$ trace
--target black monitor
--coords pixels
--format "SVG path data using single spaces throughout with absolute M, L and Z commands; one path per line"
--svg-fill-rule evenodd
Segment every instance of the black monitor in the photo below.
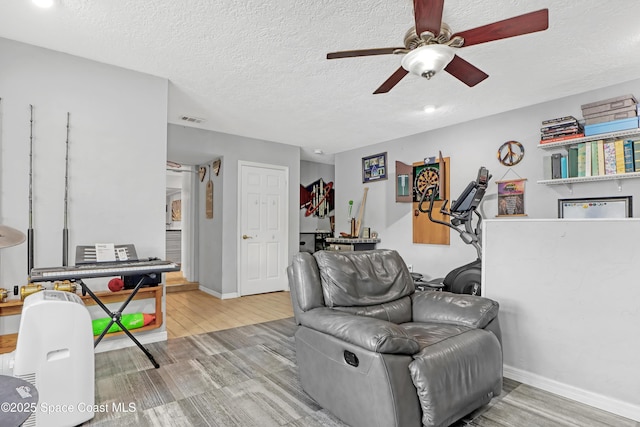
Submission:
M 455 201 L 451 207 L 451 212 L 456 213 L 463 213 L 467 212 L 472 209 L 476 194 L 478 190 L 475 182 L 470 182 L 461 194 Z
M 484 167 L 480 167 L 476 181 L 470 182 L 461 194 L 458 199 L 455 200 L 451 207 L 451 212 L 457 214 L 463 214 L 476 209 L 484 196 L 487 185 L 490 178 L 489 171 Z

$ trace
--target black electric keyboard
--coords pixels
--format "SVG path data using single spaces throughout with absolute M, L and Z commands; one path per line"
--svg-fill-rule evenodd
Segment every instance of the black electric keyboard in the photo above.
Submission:
M 115 276 L 127 276 L 160 273 L 180 270 L 179 265 L 173 262 L 160 260 L 152 260 L 144 261 L 125 261 L 100 263 L 61 267 L 39 268 L 33 268 L 31 272 L 31 281 L 35 282 L 65 280 L 77 280 L 85 278 L 91 278 Z

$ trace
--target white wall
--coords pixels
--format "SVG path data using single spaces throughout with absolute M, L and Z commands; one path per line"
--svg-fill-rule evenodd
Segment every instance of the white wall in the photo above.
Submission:
M 415 270 L 431 277 L 442 277 L 453 268 L 475 259 L 476 254 L 473 248 L 463 244 L 457 235 L 452 233 L 450 246 L 412 244 L 412 204 L 395 203 L 395 160 L 410 164 L 438 154 L 439 150 L 451 159 L 450 196 L 455 199 L 468 183 L 475 179 L 479 166 L 487 166 L 493 177 L 481 208 L 486 218 L 493 218 L 497 213 L 497 179 L 528 178 L 526 185 L 525 209 L 529 218 L 557 218 L 557 198 L 633 195 L 636 215 L 640 210 L 640 180 L 622 180 L 622 191 L 618 193 L 618 184 L 614 181 L 574 184 L 572 194 L 568 186 L 548 186 L 537 184 L 537 180 L 543 179 L 542 157 L 550 154 L 538 148 L 541 120 L 569 115 L 581 118 L 581 104 L 630 93 L 640 96 L 640 79 L 630 82 L 481 119 L 342 153 L 336 157 L 335 169 L 336 179 L 336 232 L 348 231 L 347 201 L 353 199 L 356 213 L 366 185 L 361 183 L 361 158 L 384 151 L 388 152 L 389 180 L 366 184 L 369 188 L 363 225 L 379 232 L 381 242 L 378 247 L 397 249 L 408 264 L 413 264 Z M 508 173 L 508 168 L 498 162 L 496 154 L 499 145 L 510 140 L 517 140 L 525 146 L 525 158 Z M 461 91 L 472 90 L 461 86 Z
M 602 219 L 590 220 L 527 219 L 510 221 L 492 220 L 485 222 L 483 295 L 500 302 L 500 320 L 503 337 L 505 376 L 640 421 L 640 342 L 638 338 L 640 287 L 637 283 L 637 268 L 640 263 L 640 254 L 632 237 L 640 234 L 640 219 Z
M 325 164 L 307 161 L 300 161 L 300 184 L 305 187 L 319 179 L 322 178 L 325 183 L 333 182 L 335 178 L 335 169 L 334 165 Z M 310 232 L 318 230 L 331 230 L 329 216 L 334 215 L 334 210 L 323 218 L 313 215 L 309 216 L 305 216 L 306 210 L 299 208 L 300 232 Z
M 299 147 L 181 126 L 169 125 L 168 136 L 168 148 L 169 158 L 180 163 L 191 164 L 204 164 L 216 158 L 222 158 L 219 176 L 212 176 L 214 187 L 214 219 L 206 219 L 204 212 L 204 192 L 207 179 L 196 188 L 199 193 L 199 210 L 196 214 L 199 220 L 199 239 L 200 243 L 199 272 L 198 276 L 201 287 L 207 288 L 214 294 L 223 298 L 237 296 L 238 289 L 237 276 L 238 224 L 237 200 L 238 190 L 238 160 L 285 166 L 289 168 L 288 182 L 289 186 L 289 260 L 298 249 L 299 217 L 300 153 Z
M 33 227 L 35 231 L 35 267 L 60 266 L 62 261 L 62 238 L 65 162 L 66 114 L 71 112 L 69 156 L 69 262 L 74 263 L 76 246 L 94 244 L 98 242 L 134 243 L 140 257 L 163 257 L 165 252 L 165 191 L 166 133 L 168 84 L 167 80 L 0 38 L 0 94 L 2 105 L 0 223 L 16 228 L 26 233 L 28 226 L 29 140 L 29 104 L 34 105 L 33 140 Z M 27 283 L 27 244 L 1 250 L 0 286 L 8 288 Z M 91 280 L 93 289 L 106 289 L 107 278 Z M 5 326 L 13 320 L 3 317 L 0 321 Z

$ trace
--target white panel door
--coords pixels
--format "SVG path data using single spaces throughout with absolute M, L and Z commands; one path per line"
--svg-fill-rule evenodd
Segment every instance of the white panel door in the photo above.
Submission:
M 276 166 L 241 163 L 239 164 L 240 172 L 239 200 L 240 210 L 240 250 L 239 291 L 240 295 L 247 295 L 285 290 L 287 288 L 286 275 L 288 224 L 287 169 Z

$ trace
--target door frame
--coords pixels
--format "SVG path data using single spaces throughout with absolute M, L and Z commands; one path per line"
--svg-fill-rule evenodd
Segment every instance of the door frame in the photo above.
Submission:
M 183 203 L 183 209 L 187 210 L 183 214 L 183 221 L 181 246 L 182 254 L 182 271 L 186 280 L 192 282 L 199 282 L 199 250 L 198 245 L 199 227 L 198 214 L 199 210 L 198 189 L 198 179 L 197 166 L 189 165 L 188 168 L 190 172 L 188 173 L 189 179 L 182 182 L 182 200 L 188 199 L 187 204 Z
M 180 246 L 181 250 L 181 273 L 187 281 L 194 282 L 198 282 L 199 278 L 198 269 L 199 264 L 198 257 L 198 220 L 197 216 L 198 208 L 197 175 L 197 167 L 193 165 L 181 164 L 182 168 L 179 172 L 174 171 L 175 175 L 180 177 L 180 199 L 182 203 L 181 236 Z M 170 206 L 166 205 L 167 212 L 169 212 Z M 165 260 L 166 258 L 166 244 L 165 242 Z
M 284 249 L 283 266 L 283 271 L 285 271 L 288 263 L 289 251 L 289 238 L 290 218 L 289 213 L 290 203 L 289 199 L 290 187 L 289 167 L 287 166 L 262 163 L 242 160 L 238 160 L 237 183 L 237 225 L 236 229 L 237 253 L 236 271 L 237 285 L 237 294 L 239 297 L 243 295 L 242 290 L 241 272 L 242 246 L 240 241 L 242 221 L 242 170 L 244 166 L 258 167 L 258 168 L 279 170 L 285 173 L 285 182 L 286 196 L 283 201 L 284 221 L 284 226 L 286 230 L 285 238 L 283 242 Z M 288 284 L 285 279 L 283 290 L 288 290 Z

